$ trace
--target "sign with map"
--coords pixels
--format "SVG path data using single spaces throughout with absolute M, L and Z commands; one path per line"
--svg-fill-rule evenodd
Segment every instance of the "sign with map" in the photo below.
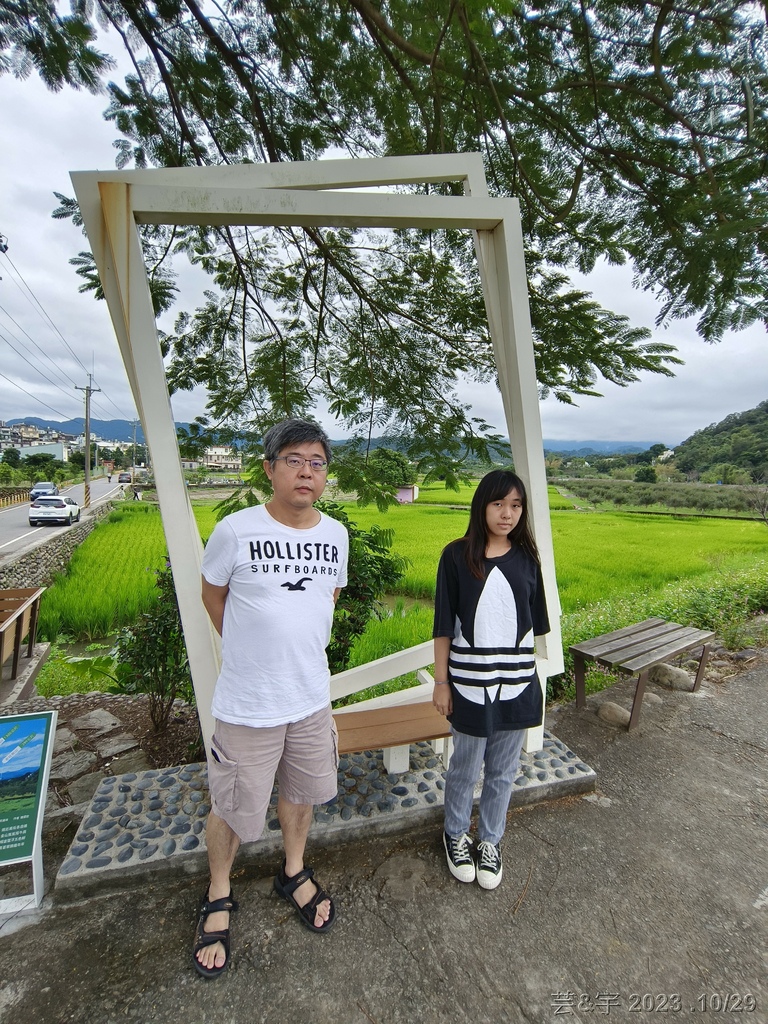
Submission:
M 0 865 L 33 859 L 36 842 L 42 827 L 42 812 L 44 808 L 55 727 L 56 711 L 0 717 Z

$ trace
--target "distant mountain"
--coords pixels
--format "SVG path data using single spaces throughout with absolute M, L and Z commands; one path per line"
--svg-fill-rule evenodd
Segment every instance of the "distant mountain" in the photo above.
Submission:
M 635 454 L 646 450 L 659 441 L 634 441 L 630 442 L 586 440 L 572 441 L 544 439 L 542 444 L 546 453 L 566 453 L 573 456 L 584 457 L 597 455 L 628 454 Z
M 581 440 L 572 441 L 544 439 L 543 444 L 545 452 L 558 453 L 566 453 L 581 457 L 612 454 L 632 454 L 647 450 L 655 441 L 615 441 Z M 91 418 L 91 433 L 106 441 L 133 442 L 133 421 L 118 419 L 105 421 Z M 51 428 L 67 434 L 79 435 L 84 432 L 85 422 L 83 416 L 66 421 L 57 421 L 31 416 L 7 420 L 8 425 L 23 423 L 43 428 Z M 397 447 L 397 442 L 391 438 L 381 437 L 371 439 L 371 447 Z M 145 440 L 141 424 L 137 422 L 136 431 L 136 443 L 144 444 Z M 175 427 L 189 429 L 189 423 L 177 422 Z M 333 447 L 344 444 L 345 440 L 332 440 Z
M 0 784 L 38 775 L 39 769 L 35 768 L 26 767 L 17 770 L 3 769 Z
M 105 421 L 91 418 L 90 425 L 91 433 L 106 441 L 132 442 L 134 437 L 133 430 L 133 421 L 118 419 Z M 66 421 L 57 421 L 30 416 L 8 420 L 7 425 L 24 424 L 31 425 L 41 428 L 49 428 L 60 431 L 66 434 L 79 435 L 83 433 L 85 428 L 85 421 L 83 416 Z M 144 444 L 145 440 L 141 424 L 137 421 L 136 430 L 136 443 Z M 188 428 L 188 423 L 176 423 L 176 427 Z

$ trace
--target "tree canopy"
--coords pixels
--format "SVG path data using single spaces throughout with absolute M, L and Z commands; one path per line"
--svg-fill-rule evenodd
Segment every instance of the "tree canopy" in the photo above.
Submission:
M 109 71 L 109 58 L 97 49 L 105 26 L 116 33 L 134 65 L 124 83 L 110 82 L 107 115 L 119 132 L 118 164 L 146 167 L 315 159 L 326 154 L 359 156 L 481 150 L 491 193 L 521 200 L 538 381 L 564 402 L 595 391 L 598 376 L 627 385 L 643 370 L 671 375 L 675 350 L 599 304 L 569 281 L 568 270 L 591 271 L 599 258 L 634 266 L 637 284 L 660 298 L 659 325 L 694 314 L 706 342 L 768 317 L 765 25 L 753 0 L 541 2 L 502 0 L 491 7 L 476 0 L 217 0 L 202 7 L 196 0 L 76 0 L 70 18 L 61 18 L 48 0 L 0 0 L 0 69 L 26 75 L 34 66 L 50 86 L 96 87 Z M 175 298 L 169 255 L 184 252 L 210 274 L 214 286 L 201 309 L 181 313 L 164 342 L 171 389 L 208 385 L 212 424 L 262 429 L 278 417 L 308 414 L 318 401 L 362 436 L 386 432 L 405 439 L 404 451 L 424 469 L 487 451 L 489 431 L 460 400 L 465 376 L 493 383 L 495 373 L 471 238 L 466 233 L 147 228 L 143 237 L 157 311 L 168 309 Z M 77 257 L 84 288 L 100 291 L 90 253 Z M 78 217 L 73 202 L 62 197 L 58 215 Z M 207 420 L 194 433 L 201 444 L 209 437 Z
M 21 454 L 18 449 L 9 447 L 3 450 L 0 460 L 3 464 L 7 464 L 12 468 L 18 468 L 21 461 Z
M 731 414 L 721 421 L 696 432 L 675 449 L 675 464 L 682 472 L 702 474 L 718 466 L 728 465 L 733 468 L 747 470 L 754 480 L 768 480 L 768 399 L 753 409 Z M 723 477 L 722 470 L 717 476 Z

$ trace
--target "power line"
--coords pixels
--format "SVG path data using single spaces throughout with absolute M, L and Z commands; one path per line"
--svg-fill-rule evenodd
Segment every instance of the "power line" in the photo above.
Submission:
M 24 286 L 31 297 L 41 316 L 45 318 L 64 344 L 74 359 L 81 367 L 86 374 L 88 373 L 87 369 L 69 344 L 66 339 L 48 314 L 23 276 L 5 251 L 5 256 L 8 262 Z
M 37 343 L 31 336 L 14 318 L 1 304 L 0 309 L 8 318 L 29 340 L 48 361 L 53 366 L 64 375 L 72 386 L 75 386 L 75 381 L 67 375 L 63 367 L 57 367 L 53 360 Z
M 118 414 L 119 418 L 125 419 L 129 420 L 135 418 L 132 416 L 126 416 L 123 410 L 120 409 L 106 392 L 102 389 L 100 389 L 103 396 L 112 406 Z
M 64 420 L 71 418 L 60 412 L 27 391 L 18 384 L 0 372 L 0 376 L 29 397 L 40 404 L 54 412 Z
M 36 305 L 38 314 L 44 316 L 72 356 L 87 374 L 85 366 L 76 354 L 49 315 L 21 273 L 7 254 L 8 245 L 5 236 L 0 235 L 0 253 L 4 254 L 13 270 L 21 281 Z M 53 361 L 27 332 L 1 305 L 0 308 L 19 329 L 52 365 L 56 365 Z M 116 404 L 109 395 L 102 391 L 102 393 L 116 411 L 119 417 L 125 419 L 131 419 Z M 37 367 L 30 362 L 31 366 L 47 380 L 65 394 L 68 393 L 52 381 Z M 62 369 L 61 371 L 73 387 L 77 387 L 74 381 Z M 11 347 L 16 353 L 29 362 L 28 356 L 23 356 L 11 344 Z M 18 281 L 14 280 L 14 285 L 22 292 Z M 3 338 L 9 344 L 8 339 Z M 104 415 L 109 418 L 105 411 Z
M 108 421 L 115 419 L 118 419 L 130 421 L 134 417 L 127 417 L 121 411 L 117 417 L 94 399 L 92 401 L 92 405 L 95 410 L 103 420 Z
M 0 339 L 4 341 L 20 358 L 24 359 L 30 367 L 38 373 L 51 385 L 61 391 L 65 396 L 70 397 L 68 393 L 57 383 L 49 378 L 41 369 L 30 362 L 24 353 L 19 351 L 0 330 Z

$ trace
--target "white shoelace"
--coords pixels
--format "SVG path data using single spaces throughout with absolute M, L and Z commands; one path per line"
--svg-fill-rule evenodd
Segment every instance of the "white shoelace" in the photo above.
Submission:
M 454 855 L 457 859 L 471 861 L 470 847 L 473 842 L 467 834 L 463 834 L 461 837 L 452 840 Z
M 478 850 L 480 853 L 480 863 L 479 867 L 482 869 L 487 868 L 492 870 L 496 870 L 500 862 L 500 854 L 494 845 L 488 842 L 482 842 L 478 844 Z

